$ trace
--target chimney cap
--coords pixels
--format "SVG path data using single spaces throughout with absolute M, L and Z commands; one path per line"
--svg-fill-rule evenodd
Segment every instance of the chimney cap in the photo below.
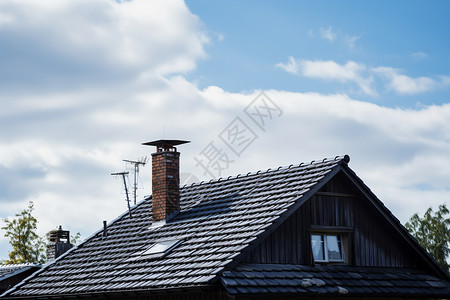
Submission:
M 170 140 L 160 139 L 162 140 L 158 140 L 144 143 L 141 145 L 153 146 L 165 148 L 170 148 L 179 145 L 187 143 L 191 142 L 190 141 L 176 140 Z

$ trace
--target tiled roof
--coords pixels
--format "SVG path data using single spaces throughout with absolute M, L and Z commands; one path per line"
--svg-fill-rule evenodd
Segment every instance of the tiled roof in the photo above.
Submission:
M 187 186 L 181 188 L 181 212 L 163 226 L 151 228 L 151 199 L 146 199 L 132 209 L 132 218 L 127 212 L 107 226 L 107 237 L 102 236 L 102 229 L 76 248 L 71 249 L 53 263 L 48 265 L 35 276 L 13 289 L 9 296 L 41 296 L 81 294 L 91 294 L 124 291 L 140 291 L 208 285 L 213 281 L 218 279 L 218 275 L 253 241 L 268 228 L 290 207 L 301 197 L 309 195 L 319 186 L 322 179 L 338 171 L 339 165 L 348 162 L 348 156 L 346 156 L 260 172 Z M 156 241 L 181 240 L 166 256 L 140 256 L 139 254 L 150 248 Z
M 42 267 L 40 264 L 35 264 L 27 263 L 25 264 L 18 264 L 0 265 L 0 296 L 5 290 L 9 289 Z
M 450 296 L 450 285 L 447 281 L 440 279 L 433 275 L 427 274 L 422 271 L 400 268 L 352 267 L 341 265 L 320 265 L 314 266 L 270 264 L 243 264 L 231 271 L 224 271 L 221 280 L 228 293 L 232 295 L 254 295 L 263 294 L 267 296 L 271 294 L 285 295 L 301 294 L 305 296 L 323 295 L 332 296 L 360 296 L 375 295 L 379 297 L 419 297 L 423 296 L 446 297 Z
M 13 276 L 19 273 L 23 272 L 32 268 L 39 268 L 42 266 L 38 264 L 33 264 L 27 263 L 25 264 L 16 264 L 0 265 L 0 281 L 5 279 L 11 276 Z

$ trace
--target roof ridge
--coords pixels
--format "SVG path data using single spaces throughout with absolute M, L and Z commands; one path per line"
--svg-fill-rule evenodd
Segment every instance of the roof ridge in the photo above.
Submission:
M 317 160 L 313 160 L 309 163 L 302 162 L 298 164 L 292 164 L 288 166 L 280 166 L 277 168 L 269 168 L 266 170 L 259 170 L 255 172 L 242 173 L 232 176 L 225 177 L 221 177 L 217 179 L 212 179 L 205 181 L 196 182 L 189 184 L 185 184 L 179 188 L 184 188 L 196 186 L 200 186 L 204 184 L 211 183 L 215 183 L 220 182 L 226 180 L 230 180 L 256 175 L 277 171 L 299 167 L 304 167 L 310 165 L 314 165 L 327 162 L 334 161 L 342 161 L 348 164 L 350 160 L 350 156 L 346 154 L 344 155 L 338 155 L 334 157 L 330 157 Z
M 42 266 L 42 264 L 30 263 L 21 263 L 19 264 L 8 264 L 0 265 L 0 268 L 8 269 L 9 268 L 27 267 L 30 266 Z

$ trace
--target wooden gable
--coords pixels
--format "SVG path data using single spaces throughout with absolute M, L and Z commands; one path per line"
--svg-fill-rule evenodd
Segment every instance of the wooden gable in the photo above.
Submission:
M 349 177 L 345 172 L 341 171 L 320 188 L 314 195 L 307 200 L 256 247 L 247 255 L 243 262 L 251 263 L 293 264 L 308 265 L 314 265 L 313 255 L 311 249 L 311 232 L 327 232 L 342 233 L 348 237 L 348 245 L 346 249 L 346 265 L 358 267 L 404 267 L 431 270 L 430 265 L 419 251 L 412 246 L 407 237 L 393 225 L 392 220 L 388 220 L 381 210 Z

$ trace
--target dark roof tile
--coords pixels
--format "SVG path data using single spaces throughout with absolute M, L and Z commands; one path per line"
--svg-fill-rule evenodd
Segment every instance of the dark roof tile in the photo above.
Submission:
M 374 294 L 382 296 L 412 297 L 418 295 L 431 295 L 448 296 L 450 292 L 450 284 L 446 281 L 429 274 L 425 274 L 429 281 L 423 281 L 423 272 L 416 270 L 401 268 L 383 268 L 382 272 L 379 268 L 368 267 L 332 266 L 316 266 L 316 267 L 297 265 L 255 264 L 242 264 L 230 272 L 223 272 L 221 281 L 239 278 L 257 278 L 252 283 L 252 287 L 260 287 L 268 286 L 269 293 L 281 290 L 288 294 L 292 289 L 305 295 L 322 294 L 343 294 L 356 296 Z M 233 288 L 234 284 L 228 284 L 225 289 Z M 238 282 L 241 287 L 246 282 L 242 280 Z M 407 280 L 401 279 L 407 277 Z
M 375 282 L 381 291 L 386 290 L 390 281 L 405 281 L 404 287 L 413 286 L 419 275 L 413 272 L 407 275 L 395 269 L 376 272 L 369 268 L 349 268 L 343 265 L 332 268 L 323 266 L 255 265 L 240 266 L 233 271 L 222 272 L 237 258 L 267 229 L 271 226 L 291 207 L 317 185 L 323 183 L 322 179 L 337 172 L 348 160 L 344 156 L 304 164 L 232 177 L 188 186 L 181 188 L 181 210 L 176 216 L 161 227 L 152 227 L 151 198 L 146 199 L 132 208 L 132 218 L 127 212 L 108 225 L 108 237 L 102 237 L 102 229 L 61 258 L 46 266 L 39 275 L 27 280 L 21 287 L 10 291 L 9 295 L 20 297 L 25 296 L 51 296 L 62 294 L 70 296 L 79 293 L 122 291 L 137 289 L 181 288 L 208 284 L 219 277 L 229 294 L 269 293 L 288 293 L 299 292 L 307 294 L 322 293 L 340 293 L 369 290 L 356 285 L 372 286 Z M 183 241 L 166 255 L 161 257 L 145 257 L 140 254 L 157 241 L 166 239 L 179 239 Z M 439 285 L 440 280 L 432 276 L 420 282 L 428 282 L 428 288 L 438 291 L 448 289 Z

